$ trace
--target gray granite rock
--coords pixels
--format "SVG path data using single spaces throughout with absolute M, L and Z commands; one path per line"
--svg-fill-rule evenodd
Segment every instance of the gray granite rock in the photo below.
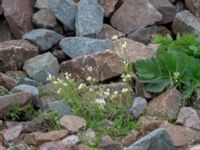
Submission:
M 49 74 L 55 75 L 59 75 L 58 74 L 60 67 L 58 62 L 56 58 L 49 52 L 37 56 L 26 61 L 25 62 L 23 68 L 29 76 L 36 80 L 40 82 L 45 83 L 47 82 L 47 78 Z
M 179 34 L 188 33 L 194 33 L 198 35 L 200 35 L 200 23 L 197 19 L 193 14 L 186 10 L 184 11 L 183 11 L 177 14 L 172 25 L 172 29 L 174 32 L 175 33 L 181 33 Z
M 103 26 L 104 11 L 100 4 L 96 1 L 98 0 L 81 0 L 78 6 L 78 11 L 76 17 L 75 25 L 76 29 L 76 35 L 79 36 L 93 37 L 97 37 L 97 36 L 100 32 Z
M 129 34 L 128 33 L 128 38 L 132 39 L 132 40 L 146 44 L 150 43 L 154 34 L 156 34 L 157 30 L 157 26 L 149 26 L 149 27 L 141 29 L 138 30 Z
M 72 0 L 48 0 L 48 5 L 50 9 L 54 14 L 59 21 L 61 22 L 71 30 L 74 30 L 75 28 L 75 18 L 77 11 L 77 7 L 74 1 Z
M 61 101 L 56 101 L 52 102 L 48 104 L 47 105 L 47 106 L 43 108 L 45 110 L 56 111 L 60 117 L 64 116 L 65 115 L 73 115 L 73 113 L 70 106 L 68 104 Z
M 39 9 L 43 9 L 48 8 L 48 0 L 36 0 L 34 7 Z
M 17 84 L 20 85 L 20 84 L 24 84 L 33 86 L 38 87 L 38 86 L 42 86 L 42 84 L 37 81 L 27 77 L 23 78 L 21 78 L 18 82 Z
M 51 48 L 52 48 L 52 46 L 56 44 L 59 40 L 63 38 L 63 36 L 51 30 L 45 29 L 35 29 L 28 33 L 24 34 L 23 39 L 29 40 L 30 41 L 37 46 L 38 46 L 41 52 L 44 52 Z
M 127 148 L 124 149 L 126 150 L 175 150 L 175 148 L 171 139 L 170 138 L 169 134 L 167 132 L 164 128 L 161 128 L 157 129 L 153 131 L 139 140 L 137 141 L 132 145 Z
M 32 101 L 34 106 L 37 106 L 37 104 L 39 100 L 39 92 L 37 88 L 35 86 L 23 84 L 22 84 L 15 86 L 11 91 L 11 93 L 26 92 L 28 92 L 32 94 Z
M 32 22 L 37 26 L 41 28 L 48 28 L 53 29 L 58 25 L 55 17 L 53 13 L 48 9 L 44 9 L 40 10 L 33 15 Z
M 141 97 L 136 97 L 133 102 L 133 105 L 131 109 L 130 110 L 131 115 L 132 114 L 134 118 L 137 118 L 144 113 L 144 112 L 147 107 L 147 100 Z
M 112 42 L 111 40 L 102 40 L 90 38 L 84 37 L 69 37 L 61 40 L 59 44 L 62 49 L 68 56 L 72 58 L 76 58 L 81 56 L 93 53 L 100 51 L 102 51 L 106 49 L 110 46 L 111 46 Z

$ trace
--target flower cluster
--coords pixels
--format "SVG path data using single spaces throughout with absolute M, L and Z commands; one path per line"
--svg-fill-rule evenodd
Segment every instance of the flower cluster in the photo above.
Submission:
M 121 75 L 122 81 L 127 83 L 131 81 L 131 75 L 128 73 L 124 74 Z

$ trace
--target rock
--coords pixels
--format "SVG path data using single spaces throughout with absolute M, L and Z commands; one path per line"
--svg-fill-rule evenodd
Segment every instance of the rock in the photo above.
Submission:
M 70 106 L 68 104 L 61 101 L 56 101 L 52 102 L 46 105 L 49 105 L 47 106 L 49 110 L 54 111 L 56 111 L 60 117 L 62 117 L 66 115 L 73 115 L 73 113 Z
M 4 20 L 0 20 L 0 42 L 8 41 L 12 39 L 12 37 L 10 29 L 8 23 Z
M 143 114 L 147 107 L 147 100 L 141 97 L 136 97 L 133 102 L 133 106 L 131 107 L 130 112 L 134 118 L 138 118 L 139 116 Z
M 65 61 L 69 59 L 65 53 L 63 52 L 65 51 L 59 50 L 55 50 L 54 52 L 53 50 L 53 55 L 57 58 L 59 62 L 61 62 Z
M 3 135 L 5 139 L 6 142 L 10 142 L 17 139 L 18 138 L 19 138 L 22 132 L 22 125 L 20 124 L 16 126 L 5 130 L 4 132 L 3 130 Z
M 80 141 L 79 137 L 76 135 L 71 135 L 63 139 L 59 142 L 59 145 L 62 145 L 63 149 L 65 147 L 71 147 L 77 145 Z
M 161 127 L 166 129 L 172 140 L 174 144 L 174 146 L 175 146 L 179 148 L 183 147 L 187 147 L 186 146 L 196 142 L 200 140 L 199 139 L 200 135 L 198 131 L 192 130 L 192 129 L 181 126 L 173 125 L 168 123 L 164 123 L 166 124 L 161 125 Z
M 23 84 L 29 85 L 33 86 L 38 87 L 42 86 L 42 84 L 30 78 L 26 77 L 25 78 L 21 78 L 18 82 L 18 85 Z
M 104 10 L 105 11 L 104 14 L 105 17 L 110 17 L 115 10 L 115 8 L 119 0 L 98 0 L 99 4 L 100 3 Z
M 113 27 L 126 34 L 128 34 L 137 30 L 153 24 L 162 20 L 162 15 L 146 0 L 139 0 L 141 1 L 135 0 L 126 0 L 122 5 L 113 15 L 111 19 L 111 23 Z
M 176 7 L 169 2 L 169 0 L 149 0 L 150 3 L 161 13 L 163 17 L 161 23 L 164 24 L 169 23 L 173 21 L 175 17 L 177 12 L 176 11 Z
M 121 150 L 121 148 L 120 144 L 115 141 L 112 140 L 110 136 L 106 136 L 102 137 L 102 140 L 99 146 L 100 149 L 103 150 Z
M 87 127 L 86 126 L 86 121 L 82 118 L 78 117 L 80 116 L 68 115 L 63 116 L 60 120 L 60 124 L 63 128 L 68 130 L 73 133 L 78 131 L 79 129 Z
M 192 146 L 189 150 L 199 150 L 200 148 L 200 144 Z
M 11 93 L 26 92 L 33 94 L 32 95 L 32 101 L 34 106 L 38 106 L 39 104 L 39 90 L 34 86 L 25 84 L 21 84 L 16 86 L 11 90 Z
M 93 148 L 83 144 L 81 144 L 77 146 L 77 150 L 98 150 L 100 149 Z
M 14 70 L 21 69 L 24 62 L 25 61 L 28 59 L 33 57 L 37 55 L 38 53 L 39 52 L 37 47 L 36 47 L 32 44 L 27 41 L 23 40 L 11 40 L 13 41 L 8 41 L 0 43 L 0 72 L 10 70 Z
M 167 119 L 172 120 L 176 119 L 178 115 L 178 113 L 181 107 L 181 94 L 174 88 L 175 89 L 171 89 L 162 94 L 150 101 L 147 108 L 147 114 L 153 116 L 155 116 Z
M 101 31 L 98 37 L 98 38 L 103 39 L 112 39 L 112 37 L 116 35 L 116 36 L 120 37 L 124 37 L 126 35 L 121 32 L 115 29 L 111 26 L 107 24 L 103 24 L 102 30 Z
M 193 129 L 200 130 L 200 119 L 196 111 L 197 110 L 192 109 L 194 108 L 188 107 L 183 107 L 182 109 L 181 107 L 180 113 L 179 111 L 178 117 L 176 121 L 177 124 L 180 124 Z
M 76 17 L 75 25 L 76 29 L 76 36 L 94 37 L 98 37 L 97 36 L 100 32 L 102 28 L 103 24 L 104 11 L 103 9 L 97 1 L 98 0 L 83 0 L 79 2 L 78 9 Z
M 136 130 L 132 130 L 134 131 L 130 131 L 132 132 L 130 133 L 122 139 L 122 142 L 121 142 L 124 147 L 127 147 L 134 143 L 136 140 L 137 142 L 137 140 L 139 137 L 139 132 Z
M 121 58 L 124 60 L 128 61 L 130 63 L 134 63 L 139 60 L 141 59 L 145 59 L 150 58 L 153 56 L 154 56 L 155 52 L 154 51 L 143 44 L 126 38 L 122 38 L 120 39 L 121 43 L 127 43 L 127 48 L 126 50 L 121 48 L 120 49 L 119 43 L 120 42 L 116 41 L 108 48 L 111 50 L 115 53 Z
M 97 141 L 97 137 L 95 132 L 90 128 L 89 128 L 84 132 L 83 133 L 80 137 L 82 138 L 81 141 L 83 141 L 89 144 L 90 145 L 95 145 Z
M 24 143 L 19 143 L 21 144 L 16 144 L 12 146 L 11 146 L 6 150 L 17 150 L 15 149 L 20 150 L 34 150 L 36 149 L 32 146 L 28 146 L 28 145 Z
M 186 10 L 186 7 L 184 1 L 178 1 L 175 3 L 176 11 L 179 12 Z
M 48 7 L 48 0 L 36 0 L 34 7 L 40 9 L 47 9 Z
M 49 74 L 54 75 L 54 76 L 58 75 L 58 73 L 60 68 L 57 59 L 49 52 L 37 56 L 26 61 L 25 61 L 23 69 L 27 72 L 28 75 L 37 81 L 44 83 L 48 82 L 47 81 L 47 78 Z
M 12 32 L 17 39 L 21 38 L 23 34 L 32 30 L 33 29 L 32 24 L 32 11 L 31 2 L 28 0 L 3 0 L 2 2 L 2 6 L 4 13 L 4 15 L 9 25 Z
M 172 28 L 173 32 L 177 34 L 178 33 L 182 34 L 185 33 L 193 33 L 199 35 L 200 33 L 200 23 L 195 16 L 194 16 L 188 11 L 186 10 L 178 13 L 177 14 L 172 25 Z
M 185 4 L 186 6 L 192 14 L 199 18 L 200 18 L 200 2 L 197 0 L 185 0 Z
M 37 46 L 38 46 L 41 52 L 44 52 L 48 50 L 60 40 L 64 37 L 63 36 L 51 30 L 45 29 L 35 29 L 28 33 L 24 34 L 23 39 L 29 40 L 30 41 Z
M 88 68 L 86 67 L 91 66 L 94 68 L 95 72 L 99 72 L 94 77 L 97 81 L 101 81 L 105 80 L 118 76 L 123 72 L 123 68 L 124 66 L 121 61 L 119 57 L 114 53 L 110 51 L 103 51 L 105 52 L 100 52 L 88 55 L 75 59 L 74 59 L 61 63 L 61 72 L 68 72 L 72 74 L 75 77 L 82 79 L 86 81 L 87 77 L 91 75 L 89 73 L 86 69 L 84 70 L 83 68 Z
M 23 78 L 26 78 L 27 76 L 27 74 L 23 71 L 17 70 L 19 71 L 12 70 L 8 70 L 10 71 L 6 71 L 5 74 L 6 75 L 12 78 L 17 81 L 17 82 Z
M 4 96 L 1 96 L 0 99 L 1 103 L 0 114 L 0 118 L 3 118 L 9 116 L 12 109 L 12 106 L 16 104 L 18 104 L 22 110 L 24 110 L 31 106 L 32 98 L 31 94 L 26 92 L 19 92 L 21 93 L 12 94 Z
M 74 58 L 81 57 L 81 56 L 93 53 L 100 51 L 102 51 L 108 48 L 112 43 L 112 41 L 110 40 L 102 40 L 90 38 L 84 37 L 69 37 L 61 40 L 59 44 L 62 49 L 69 57 Z
M 41 10 L 40 10 L 33 15 L 33 19 L 32 20 L 35 25 L 41 28 L 46 28 L 53 29 L 58 25 L 55 17 L 53 13 L 48 9 L 43 9 Z
M 169 135 L 165 129 L 161 128 L 157 129 L 153 131 L 144 137 L 134 143 L 134 144 L 124 150 L 157 150 L 155 149 L 160 150 L 175 150 L 175 146 L 174 148 L 173 144 L 172 140 L 171 140 Z
M 10 90 L 11 89 L 15 86 L 16 86 L 17 82 L 17 81 L 10 77 L 2 73 L 0 73 L 0 85 Z
M 138 30 L 129 34 L 128 33 L 128 38 L 129 38 L 138 42 L 146 44 L 150 43 L 153 37 L 153 35 L 155 35 L 158 29 L 157 26 L 152 26 L 148 27 L 141 29 Z
M 6 148 L 0 145 L 0 150 L 6 150 Z
M 47 142 L 51 142 L 59 140 L 68 135 L 68 131 L 66 130 L 54 130 L 56 131 L 51 131 L 46 133 L 40 132 L 35 132 L 27 134 L 24 134 L 24 137 L 23 137 L 26 144 L 36 145 L 34 146 L 40 145 Z
M 74 1 L 72 0 L 48 0 L 48 4 L 49 8 L 54 14 L 58 20 L 68 27 L 70 30 L 74 30 L 75 28 L 75 17 L 77 13 L 77 7 Z
M 39 150 L 60 150 L 60 148 L 57 142 L 49 142 L 42 144 L 39 148 Z M 68 149 L 67 148 L 67 150 L 68 150 Z

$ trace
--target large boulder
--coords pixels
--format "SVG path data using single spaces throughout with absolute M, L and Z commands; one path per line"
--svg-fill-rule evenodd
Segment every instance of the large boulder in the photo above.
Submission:
M 198 0 L 185 0 L 186 7 L 190 10 L 191 13 L 197 17 L 200 18 L 200 1 Z
M 11 88 L 11 93 L 26 92 L 28 92 L 32 94 L 32 99 L 34 107 L 35 106 L 39 106 L 37 105 L 39 101 L 39 91 L 35 86 L 23 84 L 22 84 L 15 86 L 12 90 Z
M 99 4 L 100 3 L 104 10 L 105 11 L 104 16 L 106 17 L 110 17 L 115 10 L 115 6 L 116 7 L 119 0 L 98 0 Z
M 53 13 L 48 9 L 43 9 L 41 10 L 40 10 L 33 15 L 33 20 L 32 20 L 35 25 L 42 28 L 49 28 L 53 29 L 58 25 L 55 17 Z
M 125 149 L 126 150 L 175 150 L 175 148 L 171 139 L 169 135 L 165 129 L 161 128 L 157 129 L 153 131 L 144 137 L 137 141 L 132 145 Z
M 19 92 L 21 93 L 12 94 L 4 96 L 1 96 L 0 99 L 1 104 L 0 109 L 0 118 L 8 117 L 10 115 L 10 111 L 11 112 L 13 107 L 17 104 L 22 109 L 20 110 L 24 110 L 28 108 L 29 107 L 31 107 L 32 99 L 32 95 L 30 93 L 26 92 Z
M 177 34 L 178 33 L 182 34 L 185 33 L 193 33 L 199 35 L 200 33 L 200 23 L 196 17 L 191 13 L 189 11 L 185 10 L 186 11 L 183 11 L 179 13 L 177 13 L 177 14 L 172 25 L 172 28 L 173 32 Z
M 4 15 L 9 25 L 12 32 L 16 38 L 21 38 L 23 34 L 32 30 L 33 29 L 32 24 L 32 10 L 31 1 L 29 0 L 3 0 L 2 2 L 2 6 L 4 13 Z
M 79 36 L 93 37 L 97 37 L 102 28 L 103 24 L 104 11 L 100 4 L 96 1 L 98 0 L 81 0 L 78 6 L 78 11 L 76 17 L 75 25 L 76 29 L 76 35 Z
M 77 7 L 74 1 L 72 0 L 48 0 L 48 5 L 49 9 L 53 12 L 57 19 L 61 22 L 71 30 L 74 30 L 75 28 L 75 17 L 77 13 Z
M 41 51 L 44 52 L 51 48 L 53 48 L 51 47 L 57 43 L 57 42 L 63 38 L 63 36 L 51 30 L 45 29 L 34 29 L 36 30 L 32 30 L 32 31 L 25 34 L 24 33 L 23 39 L 29 40 L 30 41 L 37 46 L 38 46 Z
M 118 41 L 113 42 L 113 44 L 108 48 L 111 50 L 115 53 L 121 58 L 131 63 L 135 63 L 137 61 L 141 59 L 151 58 L 155 53 L 155 51 L 149 48 L 143 44 L 126 38 L 121 38 L 120 41 L 121 44 L 127 43 L 127 48 L 125 49 L 123 49 L 121 45 L 120 45 Z
M 124 65 L 122 63 L 121 59 L 114 53 L 110 51 L 106 51 L 102 52 L 99 52 L 81 57 L 76 59 L 71 59 L 73 60 L 66 61 L 61 64 L 61 72 L 67 72 L 71 73 L 74 77 L 77 77 L 81 79 L 86 80 L 88 76 L 90 76 L 91 73 L 87 71 L 87 67 L 89 66 L 93 67 L 94 71 L 96 72 L 94 76 L 94 77 L 97 81 L 101 81 L 112 78 L 118 76 L 122 74 Z
M 169 0 L 149 0 L 150 3 L 160 12 L 163 16 L 161 23 L 165 24 L 168 23 L 172 22 L 174 19 L 177 12 L 176 11 L 176 7 L 169 2 Z
M 62 49 L 69 57 L 74 58 L 81 57 L 81 56 L 93 53 L 100 51 L 102 51 L 108 48 L 112 43 L 112 41 L 110 40 L 103 40 L 90 38 L 84 37 L 69 37 L 62 39 L 59 44 Z
M 47 82 L 47 78 L 49 74 L 54 75 L 54 76 L 58 75 L 58 74 L 60 67 L 58 62 L 56 58 L 49 52 L 37 56 L 26 61 L 23 67 L 23 68 L 29 76 L 36 80 L 40 82 L 45 83 Z
M 126 34 L 133 32 L 137 30 L 145 27 L 149 25 L 153 25 L 153 24 L 162 20 L 162 15 L 146 0 L 126 0 L 123 4 L 113 15 L 111 19 L 111 22 L 112 26 L 113 26 L 120 31 L 125 33 Z
M 181 95 L 179 91 L 175 89 L 171 89 L 162 94 L 150 101 L 147 108 L 147 114 L 152 116 L 156 116 L 158 117 L 167 119 L 172 120 L 176 119 L 178 115 L 179 111 L 181 107 Z
M 35 4 L 34 5 L 35 8 L 40 9 L 44 9 L 48 8 L 48 0 L 36 0 Z
M 12 41 L 8 41 L 0 43 L 0 71 L 14 70 L 21 69 L 23 65 L 24 61 L 33 57 L 37 55 L 38 55 L 39 51 L 38 48 L 29 42 L 25 40 L 10 40 Z

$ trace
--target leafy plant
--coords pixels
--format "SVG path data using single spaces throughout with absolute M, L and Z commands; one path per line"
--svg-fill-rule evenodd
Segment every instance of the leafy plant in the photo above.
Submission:
M 142 60 L 138 61 L 135 66 L 136 68 L 136 73 L 138 76 L 140 81 L 146 85 L 146 90 L 150 92 L 157 93 L 161 92 L 166 89 L 172 87 L 176 87 L 182 92 L 184 100 L 190 97 L 194 90 L 198 87 L 200 87 L 200 63 L 199 59 L 196 59 L 182 52 L 178 51 L 166 51 L 150 59 Z
M 13 105 L 12 104 L 11 108 L 12 106 L 10 116 L 11 116 L 11 120 L 15 121 L 19 121 L 20 120 L 20 116 L 23 114 L 23 110 L 21 108 L 19 103 L 17 103 Z
M 176 38 L 176 40 L 172 40 L 174 39 L 169 35 L 165 36 L 156 36 L 154 40 L 155 42 L 156 43 L 160 45 L 159 49 L 158 50 L 158 54 L 162 54 L 165 51 L 178 51 L 186 53 L 187 55 L 192 56 L 196 58 L 200 58 L 200 38 L 193 34 L 185 34 L 181 36 L 179 34 Z
M 127 88 L 123 88 L 122 91 L 113 91 L 110 89 L 105 89 L 100 85 L 98 84 L 96 80 L 92 74 L 92 72 L 96 72 L 90 65 L 86 68 L 92 75 L 87 77 L 88 86 L 85 84 L 75 80 L 73 78 L 70 73 L 66 73 L 64 79 L 56 79 L 50 75 L 49 79 L 53 79 L 53 83 L 57 86 L 58 90 L 57 92 L 64 101 L 68 103 L 71 107 L 74 113 L 79 116 L 84 118 L 87 122 L 87 127 L 91 128 L 100 136 L 104 134 L 109 134 L 112 136 L 122 136 L 127 134 L 134 128 L 138 126 L 138 123 L 130 116 L 128 112 L 128 108 L 130 108 L 132 104 L 132 99 L 131 94 L 127 84 Z M 129 83 L 130 75 L 126 72 L 123 77 L 124 77 L 124 82 Z M 109 129 L 105 122 L 108 120 L 114 124 Z
M 45 125 L 46 125 L 48 129 L 57 130 L 61 129 L 61 127 L 59 123 L 59 121 L 60 117 L 56 111 L 49 111 L 51 112 L 43 111 L 39 111 L 38 113 L 44 117 L 45 121 Z
M 3 96 L 8 94 L 9 92 L 7 89 L 2 86 L 0 86 L 0 96 Z

